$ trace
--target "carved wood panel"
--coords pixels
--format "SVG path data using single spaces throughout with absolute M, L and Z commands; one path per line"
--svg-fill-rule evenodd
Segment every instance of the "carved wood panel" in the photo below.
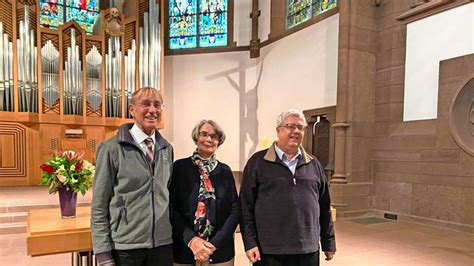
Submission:
M 95 157 L 98 146 L 105 138 L 105 132 L 104 128 L 96 127 L 85 127 L 86 145 L 86 152 L 85 156 L 87 160 L 89 160 L 94 163 L 95 163 Z
M 10 41 L 12 41 L 13 31 L 13 20 L 11 19 L 12 15 L 12 9 L 13 7 L 11 3 L 7 1 L 0 1 L 0 21 L 3 23 L 3 27 L 4 33 L 7 33 L 9 42 Z
M 144 25 L 144 13 L 149 11 L 149 5 L 148 1 L 144 0 L 140 0 L 139 7 L 138 15 L 139 17 L 139 27 L 143 27 Z
M 125 24 L 124 41 L 124 47 L 123 51 L 127 51 L 127 50 L 132 48 L 132 40 L 135 40 L 136 43 L 137 39 L 137 35 L 135 30 L 136 28 L 136 21 L 133 20 Z
M 63 151 L 67 150 L 80 151 L 85 151 L 86 149 L 86 141 L 87 140 L 78 138 L 79 139 L 71 138 L 66 138 L 61 141 L 61 150 Z
M 26 152 L 27 148 L 26 137 L 26 128 L 19 124 L 2 123 L 0 126 L 0 147 L 1 151 L 0 156 L 0 180 L 3 178 L 27 178 L 27 165 Z
M 40 126 L 40 130 L 42 149 L 42 156 L 43 160 L 49 160 L 54 152 L 55 151 L 59 151 L 61 148 L 62 126 L 60 125 L 55 125 L 45 124 Z

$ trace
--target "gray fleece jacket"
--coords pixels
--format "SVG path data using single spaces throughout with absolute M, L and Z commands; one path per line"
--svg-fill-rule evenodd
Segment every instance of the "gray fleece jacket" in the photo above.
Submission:
M 93 243 L 93 249 L 99 262 L 111 260 L 111 250 L 127 250 L 143 248 L 151 248 L 172 243 L 172 232 L 169 211 L 169 188 L 173 162 L 173 148 L 157 131 L 155 135 L 155 151 L 154 155 L 155 163 L 154 170 L 139 146 L 133 139 L 129 131 L 134 123 L 121 125 L 117 135 L 101 143 L 97 152 L 97 159 L 93 190 L 91 217 L 91 228 Z

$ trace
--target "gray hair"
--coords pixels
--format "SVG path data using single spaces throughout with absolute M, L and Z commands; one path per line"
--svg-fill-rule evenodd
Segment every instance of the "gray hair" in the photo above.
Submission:
M 163 103 L 163 97 L 160 91 L 152 87 L 143 87 L 138 90 L 134 91 L 131 96 L 131 99 L 130 104 L 136 104 L 140 98 L 158 98 L 161 102 L 162 105 Z
M 199 137 L 199 133 L 201 128 L 204 124 L 208 124 L 212 126 L 214 130 L 218 137 L 219 142 L 218 144 L 219 146 L 223 144 L 225 140 L 226 137 L 224 132 L 221 126 L 218 125 L 215 121 L 211 120 L 203 119 L 196 124 L 192 131 L 191 135 L 194 142 L 197 143 L 197 141 Z
M 297 117 L 302 119 L 304 123 L 304 126 L 307 126 L 307 122 L 305 117 L 303 113 L 299 110 L 294 109 L 290 109 L 283 112 L 278 116 L 277 121 L 277 127 L 281 126 L 283 121 L 288 117 Z

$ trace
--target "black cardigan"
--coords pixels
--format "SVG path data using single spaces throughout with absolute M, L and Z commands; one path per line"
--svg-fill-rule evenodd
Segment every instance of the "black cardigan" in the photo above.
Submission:
M 174 263 L 191 264 L 195 262 L 193 252 L 186 246 L 189 242 L 196 234 L 193 229 L 194 215 L 196 210 L 200 178 L 197 166 L 193 164 L 191 158 L 189 157 L 174 162 L 172 180 L 170 188 L 170 198 L 172 211 L 171 218 L 173 229 L 173 243 Z M 240 205 L 236 190 L 234 178 L 230 167 L 220 162 L 210 174 L 210 179 L 214 188 L 217 201 L 216 204 L 216 227 L 211 237 L 210 242 L 216 247 L 216 251 L 212 254 L 211 258 L 213 263 L 219 263 L 229 261 L 235 256 L 234 245 L 234 232 L 240 220 Z

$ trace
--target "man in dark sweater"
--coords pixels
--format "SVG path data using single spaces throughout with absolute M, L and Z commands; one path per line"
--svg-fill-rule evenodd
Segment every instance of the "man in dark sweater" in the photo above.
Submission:
M 319 242 L 327 260 L 332 260 L 336 250 L 334 229 L 330 211 L 330 200 L 327 180 L 324 174 L 322 166 L 314 156 L 306 153 L 301 145 L 304 135 L 304 129 L 307 124 L 304 115 L 298 110 L 289 110 L 281 113 L 277 120 L 277 141 L 268 149 L 255 153 L 249 160 L 244 170 L 240 193 L 242 212 L 241 230 L 247 257 L 254 265 L 275 266 L 300 266 L 319 265 Z

